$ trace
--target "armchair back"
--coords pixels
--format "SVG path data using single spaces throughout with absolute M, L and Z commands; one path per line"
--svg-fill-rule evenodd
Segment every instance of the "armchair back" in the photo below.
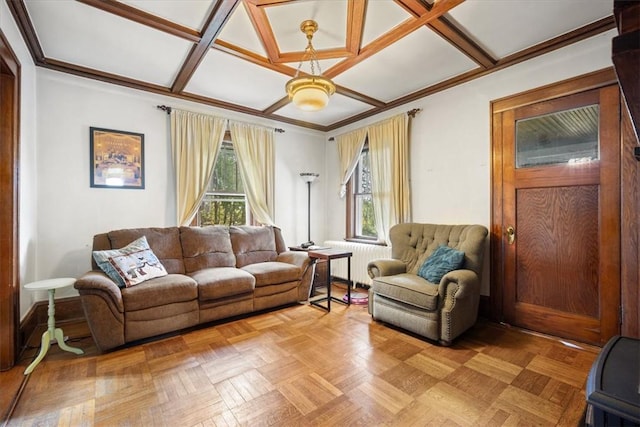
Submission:
M 464 269 L 472 270 L 481 278 L 485 240 L 487 233 L 486 227 L 479 225 L 453 225 L 410 223 L 403 223 L 393 226 L 390 230 L 390 238 L 392 245 L 392 258 L 403 261 L 407 266 L 406 272 L 415 274 L 426 258 L 430 256 L 439 246 L 444 245 L 465 252 L 465 258 Z

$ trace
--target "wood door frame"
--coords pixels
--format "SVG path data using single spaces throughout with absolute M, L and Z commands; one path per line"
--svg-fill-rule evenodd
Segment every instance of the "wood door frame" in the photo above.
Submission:
M 18 355 L 19 303 L 20 288 L 19 279 L 19 254 L 18 249 L 19 241 L 18 230 L 19 218 L 18 203 L 19 187 L 18 182 L 19 160 L 20 86 L 20 63 L 1 30 L 0 33 L 0 160 L 2 172 L 0 172 L 0 206 L 4 206 L 0 213 L 0 251 L 3 255 L 0 259 L 0 371 L 9 369 L 14 365 Z
M 532 104 L 607 86 L 617 83 L 615 71 L 611 67 L 597 71 L 496 100 L 491 102 L 491 213 L 490 236 L 490 278 L 491 276 L 489 303 L 490 307 L 490 319 L 500 322 L 504 319 L 504 312 L 503 303 L 504 297 L 504 254 L 503 221 L 502 215 L 503 209 L 503 168 L 504 164 L 503 153 L 503 142 L 501 112 Z

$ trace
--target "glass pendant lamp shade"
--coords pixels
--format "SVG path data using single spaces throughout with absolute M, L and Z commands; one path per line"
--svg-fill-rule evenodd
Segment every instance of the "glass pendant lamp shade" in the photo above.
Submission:
M 326 107 L 329 101 L 329 97 L 335 92 L 335 86 L 331 81 L 320 76 L 302 76 L 291 79 L 286 86 L 287 92 L 294 105 L 304 111 L 318 111 Z
M 308 40 L 308 44 L 305 50 L 305 54 L 300 62 L 294 77 L 286 83 L 286 90 L 290 100 L 294 103 L 295 106 L 304 111 L 318 111 L 326 107 L 329 101 L 330 96 L 335 92 L 336 88 L 333 82 L 329 79 L 322 76 L 316 53 L 312 43 L 313 34 L 317 31 L 318 27 L 317 23 L 312 20 L 306 20 L 300 26 L 301 31 L 306 34 Z M 300 75 L 302 64 L 308 57 L 311 70 L 311 74 Z M 319 71 L 316 75 L 316 67 Z

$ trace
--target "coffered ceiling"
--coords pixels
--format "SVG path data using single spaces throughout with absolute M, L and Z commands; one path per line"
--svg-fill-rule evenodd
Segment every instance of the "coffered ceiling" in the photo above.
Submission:
M 37 65 L 51 69 L 324 131 L 329 131 L 369 116 L 598 34 L 615 27 L 611 0 L 218 0 L 6 0 Z M 285 84 L 295 73 L 306 45 L 306 39 L 298 26 L 306 19 L 315 19 L 320 27 L 313 39 L 323 73 L 338 86 L 325 110 L 305 113 L 295 108 L 286 97 Z M 301 71 L 310 72 L 307 62 L 303 62 Z

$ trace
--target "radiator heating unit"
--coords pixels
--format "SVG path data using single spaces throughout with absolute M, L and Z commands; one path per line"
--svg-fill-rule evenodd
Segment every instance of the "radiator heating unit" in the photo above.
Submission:
M 352 252 L 351 263 L 351 278 L 354 284 L 370 286 L 371 280 L 367 272 L 367 265 L 371 260 L 385 258 L 391 258 L 391 246 L 386 246 L 339 241 L 328 240 L 323 243 L 323 246 L 344 250 Z M 347 259 L 337 259 L 331 262 L 331 275 L 336 278 L 347 280 Z

